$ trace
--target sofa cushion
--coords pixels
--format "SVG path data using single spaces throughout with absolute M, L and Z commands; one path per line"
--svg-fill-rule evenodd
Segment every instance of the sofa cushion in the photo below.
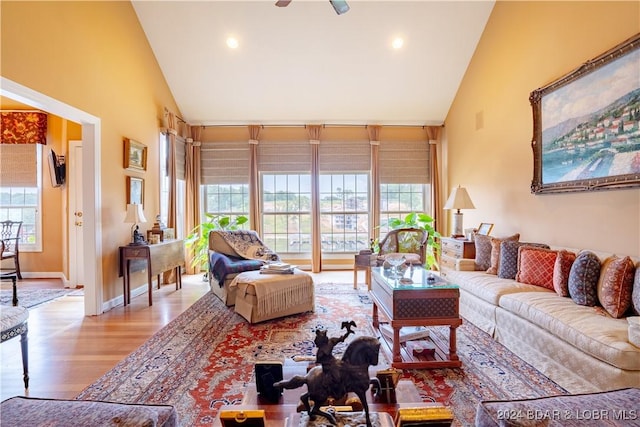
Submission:
M 516 292 L 547 292 L 547 289 L 537 286 L 516 282 L 510 279 L 503 279 L 485 272 L 475 271 L 463 271 L 447 270 L 445 277 L 448 281 L 457 285 L 462 289 L 480 299 L 497 306 L 500 298 L 504 295 Z
M 553 287 L 557 294 L 564 297 L 569 297 L 569 286 L 568 286 L 570 271 L 574 261 L 575 261 L 577 255 L 574 252 L 563 250 L 558 251 L 553 273 Z
M 486 427 L 510 425 L 527 426 L 541 425 L 550 426 L 567 426 L 582 427 L 586 425 L 629 426 L 629 421 L 624 418 L 637 418 L 637 411 L 631 412 L 631 408 L 635 408 L 640 398 L 640 388 L 627 388 L 618 390 L 585 394 L 579 394 L 552 396 L 511 400 L 504 400 L 482 401 L 478 404 L 475 421 L 475 425 Z
M 576 258 L 571 268 L 569 278 L 569 290 L 570 296 L 576 304 L 587 306 L 595 306 L 597 303 L 597 284 L 600 276 L 601 264 L 599 259 L 593 252 L 587 251 L 581 251 Z
M 636 268 L 632 293 L 632 307 L 633 311 L 636 315 L 640 315 L 640 262 L 636 263 Z
M 474 235 L 475 253 L 475 262 L 476 270 L 482 271 L 486 271 L 491 265 L 491 237 L 489 236 L 476 234 Z
M 549 249 L 549 245 L 538 243 L 522 242 L 510 240 L 501 241 L 500 248 L 500 260 L 498 266 L 498 277 L 509 279 L 514 279 L 517 273 L 518 259 L 518 248 L 521 246 L 531 246 Z
M 628 342 L 628 324 L 626 319 L 616 319 L 611 317 L 600 307 L 591 307 L 576 305 L 571 299 L 559 297 L 555 292 L 520 292 L 505 295 L 500 298 L 500 307 L 536 325 L 567 342 L 582 351 L 600 360 L 622 369 L 633 370 L 640 370 L 640 349 Z
M 487 273 L 492 274 L 498 274 L 499 264 L 501 260 L 501 243 L 509 241 L 515 241 L 517 242 L 519 238 L 519 234 L 514 235 L 506 238 L 496 238 L 492 237 L 490 240 L 491 242 L 491 258 L 490 267 L 486 271 Z
M 474 238 L 476 253 L 475 259 L 476 265 L 476 270 L 482 271 L 486 271 L 490 269 L 492 264 L 492 246 L 491 242 L 494 238 L 489 236 L 476 234 L 475 233 Z M 502 238 L 500 240 L 519 240 L 520 235 L 517 233 L 514 235 Z
M 553 291 L 553 275 L 555 263 L 557 255 L 557 251 L 548 249 L 526 246 L 521 246 L 518 250 L 518 269 L 515 280 L 522 283 L 526 283 L 544 287 Z
M 602 265 L 600 277 L 597 287 L 597 293 L 599 302 L 612 317 L 618 318 L 623 317 L 626 312 L 631 305 L 632 291 L 635 269 L 634 264 L 629 257 L 620 258 L 615 256 L 612 256 L 605 259 Z

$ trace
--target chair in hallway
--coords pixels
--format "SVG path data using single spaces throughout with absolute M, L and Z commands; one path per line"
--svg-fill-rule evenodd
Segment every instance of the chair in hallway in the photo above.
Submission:
M 22 221 L 17 221 L 5 220 L 0 222 L 0 238 L 2 241 L 2 251 L 0 260 L 3 261 L 9 259 L 13 259 L 16 274 L 18 279 L 22 280 L 19 261 L 19 250 L 20 234 L 22 225 Z

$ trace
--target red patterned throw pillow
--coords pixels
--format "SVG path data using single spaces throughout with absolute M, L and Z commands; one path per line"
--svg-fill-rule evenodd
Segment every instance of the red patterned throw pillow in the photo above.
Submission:
M 615 256 L 612 256 L 605 259 L 602 265 L 601 272 L 597 287 L 597 293 L 599 302 L 610 315 L 615 318 L 622 318 L 631 305 L 632 299 L 632 289 L 634 280 L 635 266 L 629 257 L 620 258 Z
M 516 275 L 516 281 L 523 283 L 541 286 L 554 291 L 553 280 L 553 273 L 557 255 L 557 251 L 553 250 L 533 247 L 521 246 L 518 251 L 518 271 Z
M 568 282 L 571 268 L 577 256 L 575 253 L 564 250 L 559 250 L 557 254 L 553 275 L 553 287 L 557 294 L 564 297 L 570 297 Z

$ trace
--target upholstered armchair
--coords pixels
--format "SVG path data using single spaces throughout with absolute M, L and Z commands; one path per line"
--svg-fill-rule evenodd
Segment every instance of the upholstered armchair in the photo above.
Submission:
M 379 243 L 379 248 L 378 265 L 383 265 L 386 257 L 391 254 L 403 253 L 406 259 L 406 263 L 417 265 L 424 265 L 426 261 L 426 246 L 428 235 L 425 230 L 416 228 L 402 228 L 390 231 Z
M 267 262 L 280 260 L 279 256 L 263 243 L 256 232 L 251 230 L 212 230 L 209 235 L 209 269 L 208 274 L 209 282 L 212 292 L 220 298 L 228 306 L 235 305 L 235 289 L 228 286 L 240 272 L 258 270 Z

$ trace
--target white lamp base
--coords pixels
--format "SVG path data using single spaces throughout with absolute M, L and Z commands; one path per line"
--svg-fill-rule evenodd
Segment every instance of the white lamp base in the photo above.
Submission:
M 464 237 L 463 230 L 463 213 L 459 212 L 455 212 L 453 215 L 452 237 Z

